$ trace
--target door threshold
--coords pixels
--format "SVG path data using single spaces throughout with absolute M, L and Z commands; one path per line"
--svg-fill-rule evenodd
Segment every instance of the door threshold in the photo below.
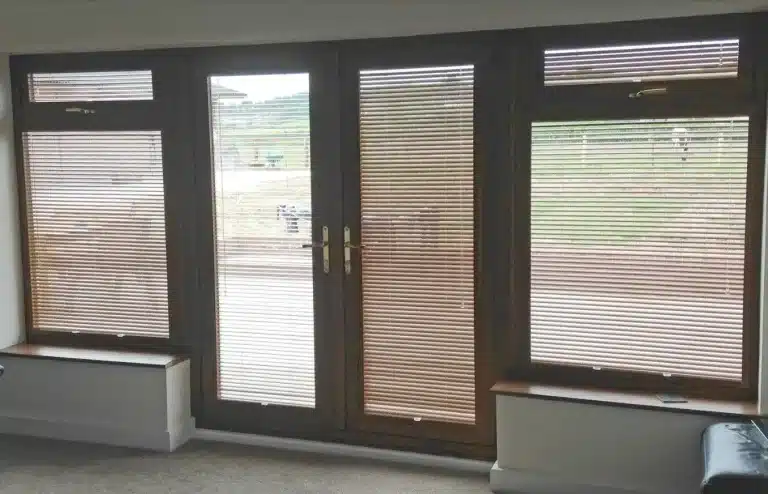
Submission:
M 240 433 L 207 429 L 197 429 L 192 437 L 197 440 L 238 444 L 296 452 L 338 456 L 415 466 L 444 469 L 475 474 L 489 474 L 493 464 L 492 462 L 481 461 L 393 450 L 326 442 L 286 438 L 271 436 Z

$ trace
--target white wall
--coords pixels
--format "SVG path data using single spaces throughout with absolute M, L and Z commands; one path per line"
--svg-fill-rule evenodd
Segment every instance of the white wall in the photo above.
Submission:
M 700 450 L 700 439 L 703 428 L 717 420 L 698 415 L 563 402 L 507 396 L 499 396 L 497 404 L 498 468 L 492 475 L 492 485 L 510 488 L 516 486 L 527 494 L 586 494 L 626 492 L 648 494 L 696 494 L 702 477 Z
M 376 37 L 493 29 L 683 16 L 745 11 L 768 8 L 768 0 L 396 0 L 97 0 L 0 0 L 0 51 L 13 52 L 93 50 L 145 47 L 236 44 Z
M 7 55 L 0 53 L 0 349 L 22 341 L 24 337 L 23 324 L 22 289 L 20 244 L 14 154 L 14 142 L 12 120 L 10 78 Z

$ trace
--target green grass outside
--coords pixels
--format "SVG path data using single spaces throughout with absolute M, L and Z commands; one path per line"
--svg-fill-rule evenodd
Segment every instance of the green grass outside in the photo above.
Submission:
M 601 156 L 594 146 L 585 149 L 577 142 L 555 142 L 543 144 L 534 140 L 531 217 L 533 241 L 579 244 L 595 244 L 594 232 L 599 232 L 600 244 L 625 245 L 679 224 L 681 215 L 704 209 L 719 209 L 705 195 L 689 193 L 692 188 L 729 186 L 730 192 L 723 200 L 738 206 L 744 199 L 745 172 L 743 166 L 730 166 L 743 160 L 743 142 L 729 142 L 718 147 L 712 142 L 697 143 L 685 154 L 667 142 L 639 145 L 631 158 L 618 158 L 615 152 Z M 220 208 L 228 216 L 224 221 L 226 235 L 269 236 L 290 235 L 283 232 L 283 224 L 271 215 L 279 202 L 309 203 L 309 179 L 300 179 L 288 184 L 270 184 L 261 189 L 220 198 Z M 305 168 L 308 157 L 308 122 L 289 121 L 266 129 L 229 127 L 220 129 L 222 141 L 242 149 L 244 155 L 253 150 L 279 150 L 285 157 L 282 167 L 289 169 Z M 711 221 L 739 222 L 739 216 L 733 215 Z M 544 192 L 541 188 L 546 176 L 554 186 Z M 584 176 L 601 177 L 599 182 L 585 182 Z M 621 148 L 622 144 L 608 143 Z
M 652 235 L 657 236 L 669 233 L 692 213 L 699 214 L 708 221 L 716 221 L 739 227 L 738 207 L 744 205 L 746 177 L 745 145 L 741 142 L 729 142 L 718 146 L 710 142 L 697 144 L 686 152 L 668 142 L 629 146 L 613 143 L 610 152 L 602 155 L 594 148 L 567 141 L 559 146 L 534 142 L 533 153 L 531 203 L 531 227 L 533 241 L 554 243 L 624 245 Z

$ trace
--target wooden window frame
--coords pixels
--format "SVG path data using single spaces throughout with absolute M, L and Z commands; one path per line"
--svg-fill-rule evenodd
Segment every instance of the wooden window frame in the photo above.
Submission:
M 515 110 L 512 116 L 514 193 L 507 206 L 514 212 L 510 252 L 513 262 L 510 297 L 512 309 L 508 326 L 513 329 L 506 343 L 509 358 L 504 371 L 504 378 L 568 386 L 631 390 L 652 393 L 670 392 L 711 399 L 754 400 L 757 395 L 759 345 L 760 264 L 763 206 L 763 180 L 765 168 L 766 96 L 763 82 L 765 69 L 757 70 L 757 55 L 762 50 L 758 16 L 733 15 L 709 18 L 619 23 L 606 25 L 532 30 L 523 58 L 519 61 Z M 662 375 L 625 370 L 595 369 L 568 365 L 531 362 L 530 291 L 531 125 L 536 121 L 609 120 L 640 118 L 707 117 L 749 115 L 744 276 L 744 312 L 742 352 L 743 379 L 737 383 L 701 378 Z M 663 82 L 544 86 L 544 50 L 551 48 L 570 48 L 618 44 L 685 41 L 731 38 L 740 38 L 739 70 L 737 78 Z M 661 86 L 669 89 L 666 95 L 632 99 L 628 97 L 630 93 Z
M 180 59 L 157 52 L 127 52 L 114 54 L 35 55 L 11 58 L 16 169 L 23 277 L 26 341 L 32 344 L 187 353 L 188 343 L 183 330 L 192 320 L 186 308 L 194 273 L 185 272 L 184 265 L 190 259 L 190 249 L 184 238 L 184 231 L 195 217 L 185 211 L 189 187 L 184 176 L 191 176 L 189 154 L 183 145 L 183 123 L 188 117 L 178 98 L 185 93 L 185 83 L 181 75 Z M 92 333 L 69 333 L 36 329 L 33 325 L 27 198 L 23 135 L 30 131 L 138 131 L 159 129 L 162 133 L 163 168 L 169 324 L 169 337 L 132 336 Z M 152 70 L 154 100 L 74 102 L 34 102 L 30 100 L 28 75 L 34 73 L 123 71 Z M 94 114 L 71 113 L 66 111 L 70 106 L 95 110 Z

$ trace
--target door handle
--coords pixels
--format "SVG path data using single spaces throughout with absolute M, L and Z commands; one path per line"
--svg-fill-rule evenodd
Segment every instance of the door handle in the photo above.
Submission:
M 306 243 L 301 245 L 302 248 L 322 248 L 326 247 L 327 243 L 325 242 L 314 242 L 310 243 Z
M 353 249 L 360 250 L 364 249 L 364 245 L 361 244 L 357 245 L 351 243 L 351 232 L 349 227 L 344 227 L 344 269 L 346 274 L 351 274 L 351 250 Z
M 301 245 L 302 248 L 318 248 L 322 249 L 323 265 L 323 270 L 327 275 L 330 271 L 330 254 L 329 235 L 329 231 L 327 226 L 322 226 L 322 241 L 318 242 L 306 243 Z

